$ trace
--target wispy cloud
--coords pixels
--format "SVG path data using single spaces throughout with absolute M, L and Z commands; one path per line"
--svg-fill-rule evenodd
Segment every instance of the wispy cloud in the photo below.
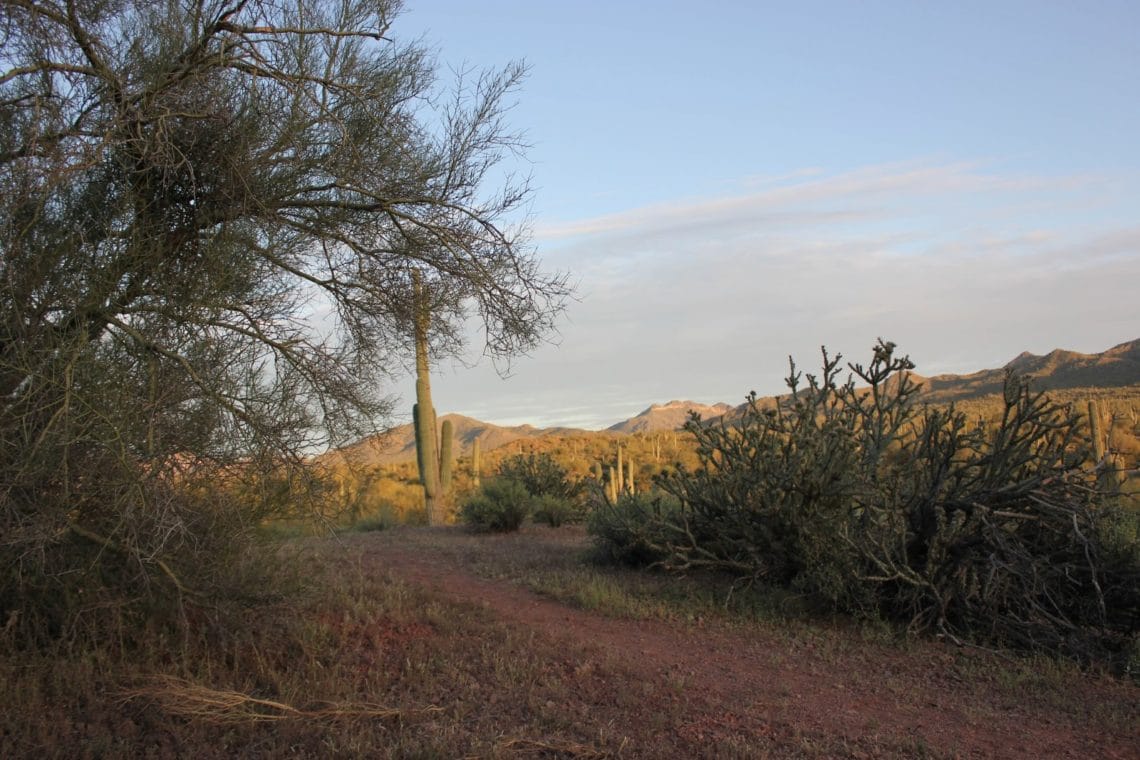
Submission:
M 683 199 L 580 220 L 540 223 L 535 234 L 540 240 L 553 241 L 586 236 L 669 229 L 679 226 L 738 225 L 743 221 L 758 226 L 790 226 L 808 223 L 843 222 L 884 215 L 883 202 L 907 203 L 943 195 L 1017 193 L 1082 187 L 1097 180 L 1093 176 L 1077 175 L 1062 178 L 999 174 L 986 171 L 983 164 L 962 162 L 933 164 L 913 163 L 891 163 L 828 175 L 815 168 L 772 178 L 749 178 L 741 182 L 750 190 L 714 198 Z
M 918 361 L 920 372 L 968 371 L 1002 364 L 1024 349 L 1043 353 L 1057 346 L 1092 352 L 1140 336 L 1140 308 L 1133 292 L 1140 277 L 1140 229 L 1128 204 L 1137 197 L 1134 179 L 1117 180 L 1113 193 L 1096 176 L 1038 177 L 1000 173 L 979 163 L 895 163 L 829 175 L 813 170 L 782 177 L 741 180 L 743 191 L 721 197 L 688 199 L 571 222 L 539 225 L 536 237 L 549 264 L 570 269 L 580 278 L 582 301 L 571 309 L 557 348 L 545 348 L 517 366 L 516 375 L 505 382 L 482 370 L 440 380 L 440 399 L 494 421 L 603 427 L 666 398 L 737 401 L 748 391 L 780 392 L 789 354 L 808 367 L 816 361 L 821 343 L 861 360 L 879 335 L 895 341 Z

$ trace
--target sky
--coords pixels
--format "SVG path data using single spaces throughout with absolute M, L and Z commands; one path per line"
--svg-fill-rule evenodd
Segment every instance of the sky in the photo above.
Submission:
M 789 355 L 803 368 L 818 367 L 820 346 L 866 363 L 878 337 L 896 342 L 924 375 L 999 367 L 1024 350 L 1042 354 L 1059 347 L 1091 354 L 1140 335 L 1140 2 L 966 2 L 594 2 L 410 0 L 389 33 L 400 41 L 418 37 L 437 52 L 443 78 L 449 70 L 495 68 L 522 59 L 530 72 L 507 119 L 531 144 L 521 168 L 533 176 L 531 219 L 537 253 L 547 269 L 570 272 L 578 293 L 549 343 L 512 363 L 506 378 L 473 345 L 467 356 L 444 362 L 433 372 L 433 398 L 439 413 L 455 412 L 498 424 L 564 425 L 598 430 L 668 399 L 739 403 L 750 390 L 765 396 L 783 391 Z M 411 376 L 392 386 L 409 412 L 415 395 Z

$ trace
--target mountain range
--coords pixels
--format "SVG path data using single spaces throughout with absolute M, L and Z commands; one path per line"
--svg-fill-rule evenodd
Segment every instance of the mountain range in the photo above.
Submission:
M 511 426 L 501 426 L 457 414 L 447 414 L 439 417 L 439 422 L 450 420 L 453 427 L 455 452 L 462 454 L 469 452 L 475 439 L 479 438 L 482 451 L 489 451 L 520 439 L 588 432 L 579 429 L 563 427 L 537 428 L 531 425 Z M 406 424 L 352 445 L 343 450 L 359 462 L 367 464 L 386 464 L 416 459 L 415 432 L 412 424 Z
M 923 383 L 923 400 L 941 403 L 1001 393 L 1006 370 L 1032 378 L 1033 388 L 1044 391 L 1087 387 L 1112 388 L 1140 384 L 1140 339 L 1117 345 L 1099 354 L 1085 354 L 1059 349 L 1042 356 L 1023 352 L 999 369 L 982 370 L 968 375 L 939 375 L 926 378 L 914 377 Z
M 921 400 L 936 404 L 967 400 L 1000 393 L 1007 370 L 1031 377 L 1035 389 L 1048 391 L 1075 388 L 1116 388 L 1140 384 L 1140 339 L 1115 346 L 1099 354 L 1085 354 L 1059 349 L 1042 356 L 1023 352 L 1002 367 L 961 375 L 944 374 L 928 377 L 912 374 L 922 385 Z M 722 403 L 707 405 L 689 401 L 675 400 L 660 404 L 653 404 L 635 416 L 615 424 L 600 433 L 564 427 L 538 428 L 530 425 L 501 426 L 456 414 L 445 415 L 440 419 L 450 419 L 453 426 L 457 453 L 469 453 L 473 440 L 480 438 L 483 451 L 489 451 L 519 439 L 572 434 L 617 435 L 675 430 L 682 426 L 692 410 L 709 420 L 731 412 L 737 407 Z M 345 451 L 367 463 L 375 464 L 408 461 L 415 458 L 415 439 L 413 425 L 407 424 L 349 447 Z
M 696 412 L 706 419 L 718 417 L 730 411 L 733 407 L 725 402 L 707 405 L 689 401 L 674 400 L 663 404 L 654 404 L 635 416 L 610 426 L 607 431 L 629 434 L 640 432 L 656 432 L 680 429 L 688 419 L 691 412 Z

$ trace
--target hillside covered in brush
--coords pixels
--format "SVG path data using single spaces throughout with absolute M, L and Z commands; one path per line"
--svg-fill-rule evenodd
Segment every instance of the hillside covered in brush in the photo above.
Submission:
M 484 451 L 490 451 L 520 439 L 532 439 L 586 432 L 572 428 L 564 427 L 538 428 L 530 425 L 510 426 L 500 426 L 457 414 L 440 415 L 439 421 L 450 420 L 453 426 L 456 452 L 461 456 L 469 453 L 473 442 L 478 438 Z M 413 424 L 406 424 L 394 428 L 383 434 L 372 437 L 344 449 L 340 453 L 363 465 L 389 464 L 415 460 L 415 433 Z

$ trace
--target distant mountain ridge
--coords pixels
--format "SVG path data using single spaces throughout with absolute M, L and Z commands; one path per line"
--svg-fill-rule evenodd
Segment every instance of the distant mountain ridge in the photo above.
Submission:
M 719 416 L 731 410 L 731 405 L 723 403 L 708 405 L 695 402 L 674 400 L 663 404 L 654 404 L 634 417 L 615 424 L 601 433 L 563 426 L 540 428 L 531 425 L 501 426 L 457 414 L 442 415 L 440 421 L 451 420 L 455 438 L 455 450 L 457 457 L 469 454 L 474 439 L 479 438 L 482 451 L 487 452 L 521 439 L 531 439 L 557 435 L 570 435 L 627 434 L 639 432 L 657 432 L 679 429 L 688 419 L 690 409 L 707 418 Z M 388 464 L 413 460 L 415 456 L 415 434 L 412 424 L 406 424 L 339 450 L 341 455 L 350 457 L 358 463 L 367 465 Z
M 1031 378 L 1033 387 L 1038 390 L 1055 390 L 1086 387 L 1119 387 L 1140 384 L 1140 339 L 1123 343 L 1096 354 L 1084 354 L 1058 348 L 1043 356 L 1023 352 L 1000 368 L 983 370 L 966 375 L 943 374 L 930 377 L 914 376 L 923 384 L 922 400 L 938 403 L 973 398 L 1001 392 L 1007 369 Z
M 447 414 L 440 417 L 438 421 L 451 420 L 454 433 L 454 450 L 457 456 L 468 455 L 475 439 L 479 437 L 481 449 L 486 452 L 523 438 L 538 438 L 548 435 L 582 433 L 586 431 L 565 427 L 537 428 L 531 425 L 511 426 L 500 426 L 457 414 Z M 386 433 L 372 437 L 341 450 L 360 464 L 387 464 L 415 459 L 415 431 L 411 423 L 393 428 Z
M 927 377 L 911 371 L 910 378 L 921 385 L 918 398 L 922 402 L 938 404 L 968 400 L 1002 393 L 1007 369 L 1030 379 L 1034 390 L 1045 391 L 1078 388 L 1112 388 L 1140 385 L 1140 339 L 1120 344 L 1097 354 L 1085 354 L 1058 348 L 1043 356 L 1023 352 L 1000 368 L 982 370 L 965 375 L 943 374 Z M 778 397 L 764 397 L 757 400 L 762 407 L 774 407 Z M 730 419 L 739 416 L 747 406 L 743 404 L 733 408 L 729 415 Z
M 1140 385 L 1140 338 L 1113 347 L 1095 355 L 1057 349 L 1043 356 L 1023 352 L 1002 367 L 962 375 L 944 374 L 928 377 L 912 373 L 912 377 L 922 384 L 920 400 L 932 403 L 946 403 L 1001 393 L 1007 368 L 1032 379 L 1034 389 L 1047 391 L 1074 388 L 1108 388 Z M 722 403 L 709 405 L 674 399 L 664 404 L 654 404 L 633 417 L 615 424 L 600 433 L 565 427 L 538 428 L 530 425 L 501 426 L 456 414 L 445 415 L 440 419 L 451 419 L 455 433 L 455 450 L 457 457 L 468 454 L 475 439 L 480 437 L 482 450 L 487 452 L 521 439 L 532 439 L 552 435 L 605 435 L 657 432 L 679 429 L 688 419 L 690 410 L 698 412 L 707 422 L 722 416 L 739 414 L 741 408 Z M 415 456 L 414 429 L 410 423 L 341 450 L 341 454 L 350 456 L 364 464 L 385 464 L 413 460 Z M 763 406 L 775 403 L 774 397 L 758 399 Z
M 690 401 L 673 400 L 663 404 L 654 404 L 635 416 L 611 426 L 606 430 L 619 433 L 656 432 L 678 430 L 689 418 L 690 412 L 696 412 L 704 418 L 717 417 L 729 412 L 733 407 L 725 402 L 708 405 Z

